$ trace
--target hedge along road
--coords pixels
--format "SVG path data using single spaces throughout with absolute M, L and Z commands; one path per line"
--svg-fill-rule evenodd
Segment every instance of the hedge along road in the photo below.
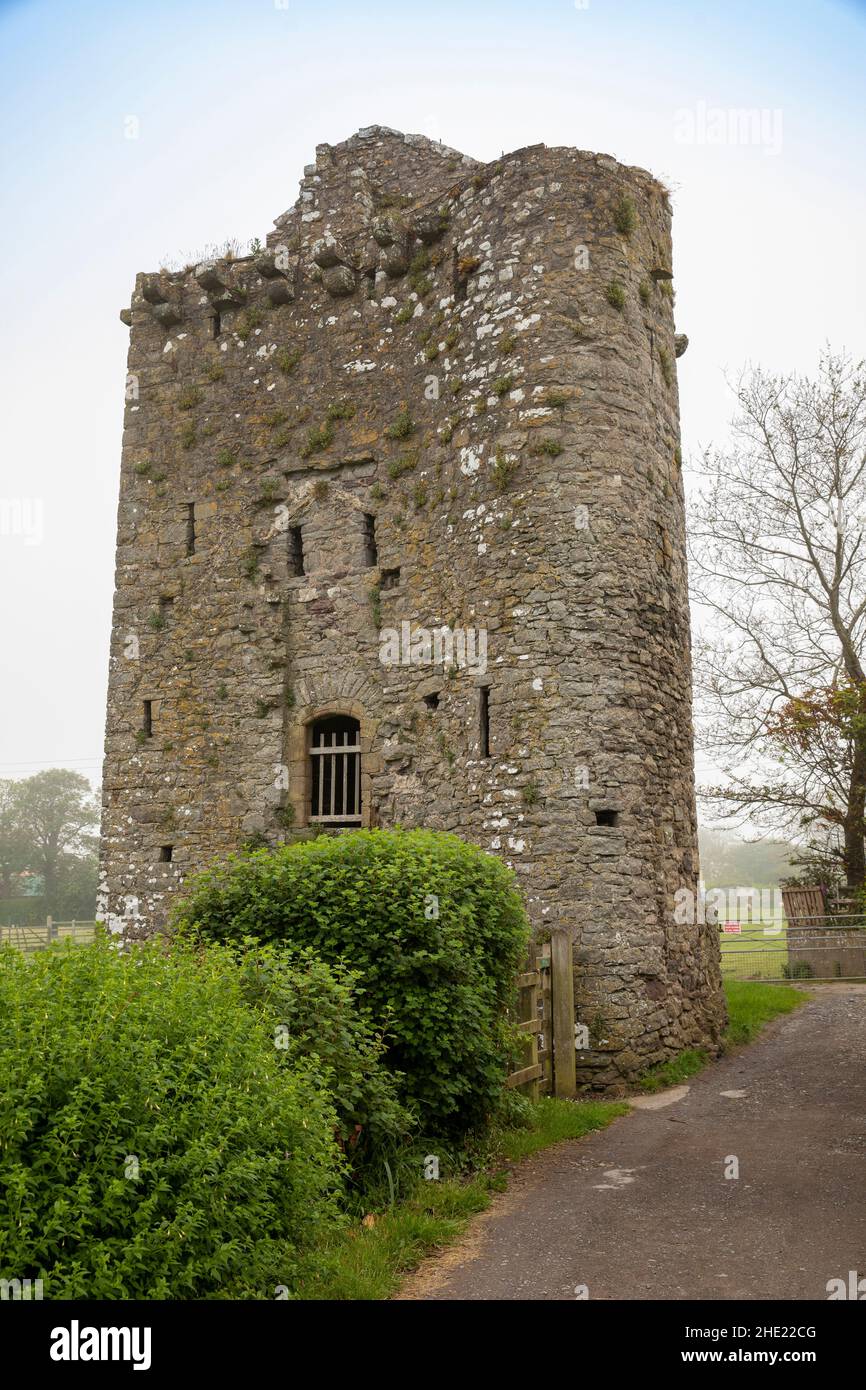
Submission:
M 755 1043 L 706 1068 L 686 1086 L 636 1100 L 637 1109 L 587 1139 L 564 1142 L 519 1166 L 506 1193 L 475 1221 L 461 1244 L 422 1266 L 404 1285 L 399 1298 L 432 1300 L 703 1299 L 827 1299 L 830 1279 L 848 1280 L 849 1269 L 866 1276 L 866 1205 L 863 1201 L 863 1167 L 866 1150 L 866 984 L 815 986 L 813 998 L 793 1013 L 773 1021 Z

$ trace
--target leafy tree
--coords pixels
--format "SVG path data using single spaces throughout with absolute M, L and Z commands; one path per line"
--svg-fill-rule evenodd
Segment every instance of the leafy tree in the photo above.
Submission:
M 95 846 L 86 853 L 78 855 L 67 854 L 61 857 L 58 868 L 58 876 L 53 915 L 59 921 L 91 921 L 95 918 L 98 889 L 98 856 Z
M 866 731 L 859 720 L 849 721 L 845 732 L 821 720 L 811 725 L 807 742 L 796 742 L 791 713 L 797 700 L 811 701 L 814 692 L 855 689 L 866 683 L 866 366 L 829 349 L 822 356 L 817 380 L 771 376 L 758 369 L 743 374 L 736 390 L 741 413 L 733 425 L 733 448 L 704 455 L 704 487 L 693 503 L 690 542 L 694 597 L 712 617 L 712 627 L 696 645 L 696 674 L 704 743 L 725 771 L 726 785 L 710 789 L 708 795 L 730 815 L 748 814 L 760 824 L 790 831 L 843 798 L 838 822 L 843 843 L 842 857 L 849 886 L 863 886 L 866 875 L 863 829 L 866 804 Z M 845 745 L 843 765 L 828 761 L 827 737 Z M 755 770 L 767 756 L 777 761 L 765 779 Z M 790 757 L 787 765 L 777 762 L 781 749 Z
M 91 833 L 99 822 L 99 813 L 88 780 L 81 774 L 67 769 L 49 769 L 13 785 L 12 803 L 17 824 L 27 843 L 28 867 L 44 876 L 46 912 L 56 915 L 56 907 L 64 868 L 68 867 L 71 858 L 94 853 L 95 836 Z
M 7 898 L 12 896 L 13 878 L 29 867 L 29 856 L 28 841 L 22 829 L 17 808 L 16 789 L 20 784 L 2 779 L 0 783 L 0 896 Z

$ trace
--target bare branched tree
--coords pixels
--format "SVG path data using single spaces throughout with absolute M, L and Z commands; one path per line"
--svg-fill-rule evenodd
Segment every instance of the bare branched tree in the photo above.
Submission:
M 856 720 L 851 723 L 845 764 L 828 764 L 825 743 L 811 759 L 805 746 L 761 782 L 759 772 L 773 754 L 783 710 L 808 692 L 862 686 L 866 676 L 866 366 L 829 349 L 822 356 L 816 381 L 798 376 L 774 377 L 754 368 L 743 374 L 735 388 L 740 410 L 733 426 L 732 446 L 704 454 L 701 490 L 691 505 L 690 548 L 693 595 L 709 621 L 696 646 L 696 680 L 702 742 L 725 772 L 726 784 L 707 793 L 731 815 L 747 813 L 760 823 L 787 830 L 818 819 L 840 794 L 844 868 L 849 885 L 864 885 L 864 807 L 866 803 L 866 739 Z

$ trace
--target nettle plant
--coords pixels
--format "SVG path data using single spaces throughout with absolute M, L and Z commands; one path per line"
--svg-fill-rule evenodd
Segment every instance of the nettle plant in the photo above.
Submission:
M 289 1283 L 302 1255 L 340 1216 L 346 1164 L 334 1137 L 340 1121 L 315 1059 L 295 1052 L 288 1063 L 275 1046 L 270 1019 L 232 959 L 219 952 L 166 951 L 163 943 L 134 946 L 121 954 L 110 941 L 28 955 L 0 949 L 0 1076 L 0 1277 L 42 1278 L 49 1299 L 136 1299 L 269 1298 L 275 1285 Z

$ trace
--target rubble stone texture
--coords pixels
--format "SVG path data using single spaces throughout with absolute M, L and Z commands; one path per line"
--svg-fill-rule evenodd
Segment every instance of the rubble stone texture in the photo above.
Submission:
M 184 877 L 249 842 L 273 844 L 310 834 L 309 723 L 330 713 L 360 721 L 364 824 L 447 829 L 501 856 L 515 869 L 539 937 L 564 929 L 574 942 L 578 1018 L 590 1029 L 591 1049 L 578 1053 L 579 1081 L 606 1087 L 688 1046 L 715 1046 L 724 1019 L 715 928 L 675 922 L 674 892 L 697 886 L 688 621 L 668 196 L 652 176 L 602 155 L 538 144 L 484 165 L 425 138 L 374 126 L 335 146 L 319 146 L 298 198 L 257 253 L 139 277 L 123 321 L 131 325 L 104 780 L 103 915 L 112 930 L 139 937 L 160 928 Z M 438 667 L 417 631 L 445 628 L 487 640 L 486 660 Z M 408 665 L 383 662 L 382 633 L 408 623 L 417 642 Z M 483 700 L 489 712 L 489 756 L 483 756 Z M 296 569 L 300 527 L 304 574 Z

